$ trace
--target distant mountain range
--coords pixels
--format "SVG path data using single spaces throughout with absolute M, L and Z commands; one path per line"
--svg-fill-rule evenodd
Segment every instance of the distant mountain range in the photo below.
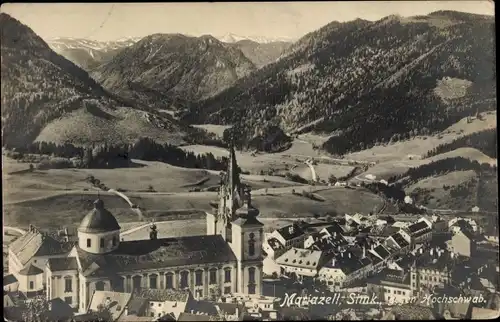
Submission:
M 276 42 L 282 42 L 291 43 L 295 41 L 295 39 L 284 37 L 276 37 L 272 38 L 263 36 L 242 36 L 231 33 L 228 33 L 222 36 L 215 36 L 216 38 L 222 42 L 229 43 L 235 43 L 241 41 L 250 41 L 262 44 L 266 44 Z
M 54 51 L 86 70 L 97 66 L 100 64 L 108 61 L 122 49 L 132 45 L 141 39 L 140 37 L 138 38 L 129 38 L 113 41 L 98 41 L 86 39 L 72 38 L 56 38 L 47 40 L 47 42 Z
M 169 108 L 176 102 L 189 100 L 194 101 L 209 97 L 232 85 L 238 79 L 247 75 L 256 70 L 255 65 L 238 49 L 223 43 L 211 36 L 191 37 L 179 34 L 155 34 L 144 38 L 138 42 L 122 50 L 109 61 L 98 66 L 90 71 L 93 77 L 107 89 L 124 97 L 138 99 L 142 102 L 158 108 Z
M 462 118 L 477 112 L 496 108 L 496 67 L 494 43 L 494 17 L 449 11 L 440 11 L 424 16 L 408 17 L 390 16 L 374 22 L 359 19 L 345 23 L 333 22 L 303 37 L 288 48 L 281 59 L 262 68 L 237 82 L 217 95 L 192 106 L 183 116 L 186 121 L 194 123 L 237 124 L 240 145 L 244 146 L 251 142 L 261 127 L 271 127 L 290 133 L 317 131 L 329 134 L 331 138 L 322 146 L 329 152 L 339 154 L 366 149 L 376 144 L 400 140 L 410 136 L 430 134 L 445 128 Z
M 152 137 L 162 142 L 179 143 L 190 129 L 166 115 L 146 110 L 108 92 L 82 69 L 56 53 L 38 36 L 28 27 L 3 12 L 0 16 L 1 38 L 1 84 L 2 142 L 4 146 L 21 146 L 34 141 L 49 141 L 61 144 L 68 142 L 79 145 L 109 142 L 120 143 L 129 143 L 142 136 Z

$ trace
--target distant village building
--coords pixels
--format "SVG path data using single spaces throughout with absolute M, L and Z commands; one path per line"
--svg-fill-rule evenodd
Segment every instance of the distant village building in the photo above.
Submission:
M 151 225 L 150 240 L 120 241 L 120 227 L 115 217 L 106 209 L 101 199 L 95 201 L 93 210 L 86 215 L 79 226 L 77 243 L 59 241 L 33 227 L 25 234 L 12 243 L 9 248 L 9 271 L 19 283 L 19 290 L 29 297 L 41 293 L 45 288 L 48 299 L 60 298 L 79 312 L 85 313 L 96 295 L 95 291 L 104 292 L 133 293 L 143 289 L 188 291 L 197 299 L 210 298 L 213 293 L 228 294 L 234 293 L 249 294 L 262 294 L 262 253 L 263 225 L 257 218 L 259 211 L 252 206 L 250 190 L 240 182 L 234 150 L 231 146 L 228 170 L 221 180 L 220 201 L 212 203 L 215 212 L 207 215 L 207 235 L 169 238 L 158 238 L 156 227 Z
M 476 213 L 480 211 L 480 208 L 478 206 L 474 206 L 471 210 L 472 212 Z

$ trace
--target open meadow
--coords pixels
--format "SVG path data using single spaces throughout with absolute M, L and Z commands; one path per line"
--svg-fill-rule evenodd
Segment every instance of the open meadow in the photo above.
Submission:
M 469 124 L 466 117 L 440 133 L 430 136 L 420 136 L 407 140 L 389 144 L 375 146 L 372 148 L 357 152 L 351 153 L 345 156 L 346 159 L 369 161 L 386 162 L 408 160 L 410 156 L 420 156 L 424 155 L 429 151 L 440 145 L 449 143 L 458 138 L 466 135 L 492 128 L 496 128 L 496 111 L 489 111 L 491 112 L 481 113 L 483 120 L 475 119 Z
M 317 195 L 319 200 L 313 200 L 301 195 L 302 190 L 297 189 L 293 195 L 290 188 L 277 188 L 276 191 L 268 190 L 267 194 L 261 191 L 254 194 L 252 203 L 261 211 L 261 217 L 309 217 L 315 214 L 321 215 L 334 212 L 341 214 L 358 212 L 365 213 L 381 209 L 385 203 L 382 198 L 363 189 L 350 189 L 335 187 L 305 187 L 304 190 L 313 192 Z M 31 223 L 43 227 L 58 227 L 62 225 L 78 225 L 88 211 L 92 210 L 93 202 L 97 196 L 96 192 L 90 191 L 61 191 L 56 195 L 4 204 L 4 224 L 9 226 L 26 227 Z M 203 212 L 212 210 L 208 202 L 217 199 L 217 192 L 143 193 L 126 193 L 131 201 L 139 207 L 146 218 L 153 218 L 157 220 L 191 218 L 202 218 Z M 117 218 L 119 222 L 129 222 L 138 221 L 136 210 L 131 208 L 127 202 L 115 194 L 104 192 L 99 194 L 106 206 Z

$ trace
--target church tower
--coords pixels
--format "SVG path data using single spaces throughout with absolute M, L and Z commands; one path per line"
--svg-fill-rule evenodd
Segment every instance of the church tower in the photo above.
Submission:
M 221 173 L 221 176 L 219 192 L 219 200 L 210 202 L 212 209 L 212 213 L 207 215 L 207 234 L 210 235 L 217 234 L 222 235 L 225 240 L 230 242 L 232 237 L 232 221 L 236 218 L 235 211 L 243 205 L 242 198 L 244 191 L 244 186 L 241 182 L 239 175 L 240 170 L 237 164 L 234 146 L 234 141 L 232 138 L 231 142 L 229 159 L 227 171 Z
M 237 282 L 237 292 L 244 294 L 253 294 L 262 295 L 263 262 L 262 249 L 262 243 L 264 238 L 263 231 L 263 224 L 256 218 L 259 214 L 259 210 L 253 207 L 251 200 L 251 190 L 247 187 L 244 192 L 243 199 L 243 206 L 238 209 L 235 213 L 237 218 L 232 223 L 232 236 L 230 245 L 238 261 L 237 268 L 238 273 Z

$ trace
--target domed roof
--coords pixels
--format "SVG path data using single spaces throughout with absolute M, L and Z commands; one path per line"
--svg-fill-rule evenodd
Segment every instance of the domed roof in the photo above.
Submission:
M 109 211 L 104 208 L 104 204 L 102 200 L 98 199 L 94 202 L 94 209 L 87 214 L 82 221 L 78 229 L 79 232 L 90 233 L 95 233 L 115 231 L 121 228 L 118 223 L 116 219 Z

